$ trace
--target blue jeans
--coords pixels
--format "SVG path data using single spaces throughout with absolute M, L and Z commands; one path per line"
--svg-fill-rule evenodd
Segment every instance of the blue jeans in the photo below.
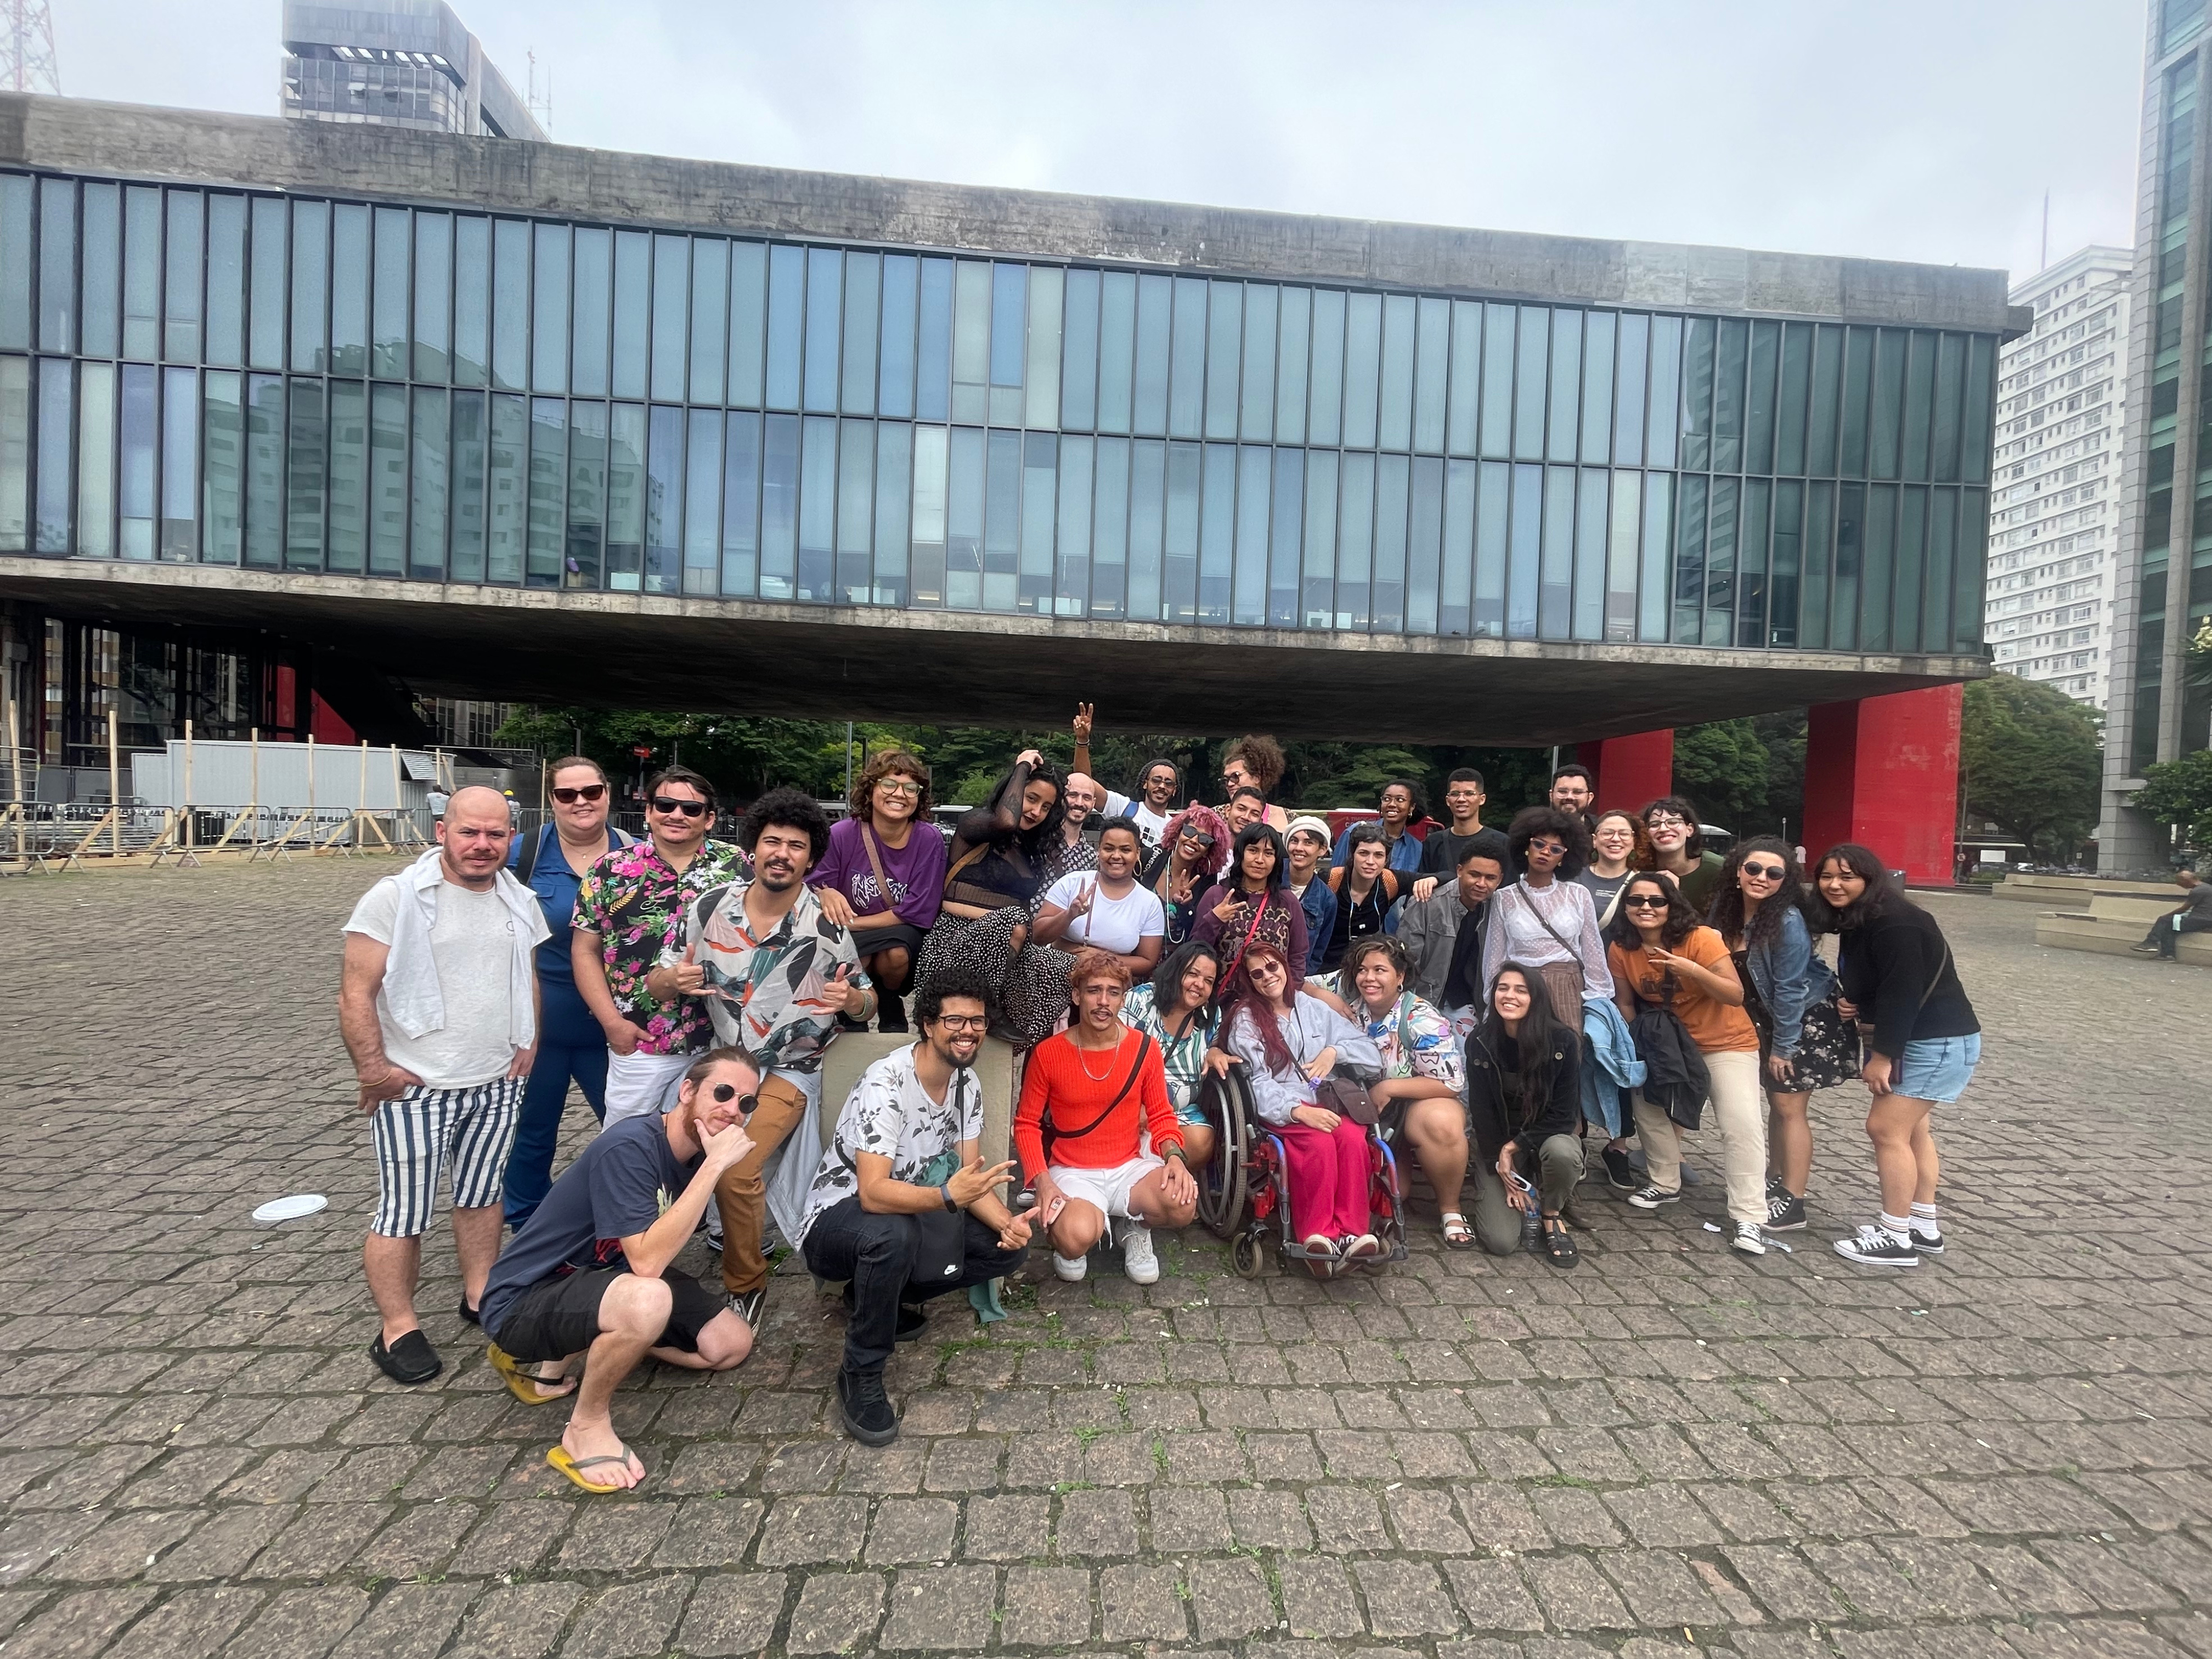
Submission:
M 519 1231 L 550 1191 L 561 1123 L 572 1078 L 597 1119 L 604 1119 L 608 1054 L 604 1030 L 576 997 L 574 1009 L 561 1006 L 566 999 L 550 994 L 544 997 L 538 1048 L 525 1089 L 512 1151 L 505 1170 L 504 1208 L 507 1223 Z

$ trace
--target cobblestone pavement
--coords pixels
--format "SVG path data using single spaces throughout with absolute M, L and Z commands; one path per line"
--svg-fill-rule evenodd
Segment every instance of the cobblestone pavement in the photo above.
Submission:
M 1326 1289 L 1274 1272 L 1242 1281 L 1209 1237 L 1163 1243 L 1165 1277 L 1143 1291 L 1108 1263 L 1077 1286 L 1047 1279 L 989 1330 L 949 1306 L 894 1366 L 905 1435 L 880 1452 L 842 1438 L 828 1408 L 841 1316 L 786 1264 L 757 1353 L 730 1377 L 650 1375 L 618 1397 L 616 1417 L 651 1471 L 635 1498 L 586 1498 L 544 1466 L 549 1419 L 509 1401 L 459 1324 L 450 1243 L 434 1233 L 422 1304 L 449 1369 L 418 1391 L 389 1385 L 364 1357 L 374 1324 L 358 1263 L 374 1171 L 334 1024 L 338 924 L 373 866 L 302 865 L 20 879 L 0 884 L 0 1101 L 8 1183 L 0 1209 L 0 1622 L 5 1656 L 595 1655 L 1201 1650 L 1259 1659 L 1649 1656 L 2212 1656 L 2212 1311 L 2206 1308 L 2206 975 L 2195 969 L 2034 948 L 2028 906 L 1935 899 L 1989 1032 L 1982 1076 L 1942 1126 L 1950 1250 L 1941 1263 L 1884 1277 L 1839 1261 L 1825 1243 L 1873 1212 L 1857 1089 L 1820 1097 L 1813 1226 L 1794 1255 L 1739 1259 L 1699 1224 L 1718 1212 L 1716 1179 L 1675 1212 L 1645 1218 L 1594 1185 L 1583 1267 L 1443 1253 L 1425 1228 L 1412 1261 L 1385 1277 Z M 249 1224 L 252 1204 L 300 1189 L 331 1194 L 324 1216 L 269 1231 Z

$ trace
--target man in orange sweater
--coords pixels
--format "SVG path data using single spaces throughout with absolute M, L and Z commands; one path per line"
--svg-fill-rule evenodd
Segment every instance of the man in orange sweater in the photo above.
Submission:
M 1050 1036 L 1030 1053 L 1013 1127 L 1017 1152 L 1033 1183 L 1039 1219 L 1053 1245 L 1054 1270 L 1061 1279 L 1078 1282 L 1086 1275 L 1088 1252 L 1116 1218 L 1121 1219 L 1125 1270 L 1133 1282 L 1149 1285 L 1160 1276 L 1150 1227 L 1182 1228 L 1194 1219 L 1196 1194 L 1158 1045 L 1119 1018 L 1131 979 L 1127 966 L 1109 952 L 1092 949 L 1078 957 L 1068 978 L 1079 1018 L 1073 1030 Z M 1139 1136 L 1148 1132 L 1153 1151 L 1144 1151 Z

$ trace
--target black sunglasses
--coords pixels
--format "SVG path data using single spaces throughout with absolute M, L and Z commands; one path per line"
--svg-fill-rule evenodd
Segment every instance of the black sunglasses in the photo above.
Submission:
M 708 802 L 656 796 L 650 800 L 650 805 L 654 811 L 665 814 L 678 814 L 689 817 L 702 817 L 713 810 Z
M 562 805 L 573 804 L 579 800 L 596 803 L 607 793 L 607 786 L 602 782 L 587 786 L 570 787 L 556 787 L 550 791 L 554 799 Z
M 1627 896 L 1622 902 L 1625 908 L 1667 908 L 1668 902 L 1663 896 L 1650 895 Z
M 712 1086 L 711 1096 L 717 1103 L 727 1104 L 733 1097 L 738 1101 L 741 1113 L 749 1117 L 757 1107 L 757 1095 L 750 1091 L 741 1094 L 736 1085 L 721 1082 Z
M 1181 832 L 1181 838 L 1188 841 L 1202 852 L 1212 849 L 1215 843 L 1214 839 L 1210 834 L 1186 830 Z
M 1781 880 L 1786 873 L 1786 866 L 1778 864 L 1771 865 L 1747 862 L 1741 866 L 1743 874 L 1758 879 Z

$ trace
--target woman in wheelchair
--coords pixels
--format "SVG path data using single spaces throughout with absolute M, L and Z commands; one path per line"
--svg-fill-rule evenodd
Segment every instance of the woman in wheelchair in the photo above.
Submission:
M 1492 984 L 1488 1012 L 1466 1041 L 1468 1113 L 1479 1155 L 1475 1162 L 1475 1224 L 1483 1249 L 1495 1255 L 1510 1255 L 1521 1247 L 1524 1213 L 1533 1206 L 1540 1206 L 1543 1252 L 1551 1265 L 1567 1269 L 1579 1259 L 1561 1213 L 1582 1175 L 1578 1035 L 1555 1020 L 1540 971 L 1511 961 L 1500 967 Z
M 1414 1149 L 1437 1201 L 1444 1241 L 1451 1249 L 1466 1249 L 1475 1243 L 1475 1235 L 1460 1206 L 1468 1155 L 1461 1046 L 1453 1039 L 1449 1024 L 1435 1007 L 1407 988 L 1411 965 L 1405 948 L 1395 936 L 1374 936 L 1358 940 L 1346 952 L 1338 977 L 1353 1022 L 1363 1026 L 1380 1053 L 1383 1079 L 1371 1087 L 1371 1097 Z
M 1199 1099 L 1206 1071 L 1226 1072 L 1229 1056 L 1218 1049 L 1209 1051 L 1220 1026 L 1212 1001 L 1221 963 L 1212 945 L 1192 940 L 1172 951 L 1147 983 L 1135 986 L 1121 1007 L 1122 1022 L 1152 1036 L 1164 1060 L 1166 1080 L 1194 1171 L 1206 1168 L 1212 1158 L 1217 1134 Z
M 1224 1029 L 1228 1052 L 1243 1062 L 1257 1115 L 1284 1144 L 1291 1231 L 1316 1267 L 1337 1260 L 1358 1262 L 1386 1253 L 1372 1229 L 1369 1200 L 1372 1162 L 1368 1129 L 1321 1103 L 1315 1085 L 1343 1062 L 1373 1073 L 1381 1070 L 1381 1054 L 1366 1034 L 1319 998 L 1297 994 L 1284 951 L 1273 942 L 1256 940 L 1248 948 L 1231 981 L 1233 1000 Z

